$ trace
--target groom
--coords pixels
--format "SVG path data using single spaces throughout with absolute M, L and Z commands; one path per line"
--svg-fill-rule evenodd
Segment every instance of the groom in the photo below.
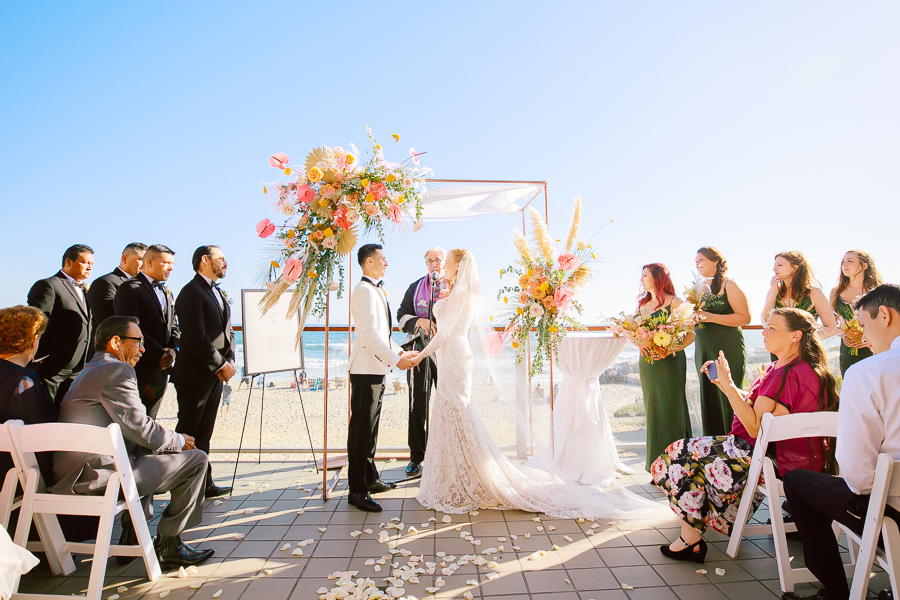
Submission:
M 354 325 L 355 336 L 349 360 L 350 402 L 351 411 L 347 443 L 348 455 L 349 503 L 360 510 L 379 513 L 383 508 L 369 495 L 394 489 L 396 485 L 381 480 L 374 462 L 384 385 L 384 376 L 395 366 L 404 370 L 411 367 L 410 359 L 417 353 L 401 352 L 400 348 L 391 338 L 391 324 L 390 309 L 381 280 L 388 264 L 381 245 L 367 243 L 358 249 L 358 260 L 363 272 L 362 279 L 353 290 L 350 309 Z

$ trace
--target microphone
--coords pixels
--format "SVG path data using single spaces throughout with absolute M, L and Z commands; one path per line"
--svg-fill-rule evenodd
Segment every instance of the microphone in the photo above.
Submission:
M 430 277 L 432 281 L 437 281 L 439 278 L 439 271 L 435 270 L 430 272 Z

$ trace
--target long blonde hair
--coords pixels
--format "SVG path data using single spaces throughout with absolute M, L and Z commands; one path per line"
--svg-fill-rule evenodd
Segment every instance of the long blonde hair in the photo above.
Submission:
M 856 255 L 861 264 L 868 265 L 864 272 L 863 288 L 862 293 L 866 293 L 879 286 L 882 282 L 881 278 L 875 266 L 874 258 L 869 254 L 860 250 L 848 250 Z M 838 284 L 831 299 L 833 310 L 838 311 L 838 303 L 841 295 L 849 286 L 850 278 L 844 275 L 841 269 Z

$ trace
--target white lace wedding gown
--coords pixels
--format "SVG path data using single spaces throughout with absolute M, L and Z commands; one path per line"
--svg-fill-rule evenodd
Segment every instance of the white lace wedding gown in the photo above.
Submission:
M 565 483 L 552 473 L 518 465 L 504 455 L 487 430 L 471 404 L 471 388 L 475 362 L 467 335 L 475 314 L 463 307 L 451 317 L 451 332 L 441 327 L 448 303 L 442 299 L 433 306 L 439 331 L 424 353 L 435 352 L 438 375 L 418 500 L 424 507 L 452 514 L 461 514 L 477 509 L 513 509 L 546 514 L 557 518 L 628 519 L 653 519 L 668 518 L 672 515 L 664 506 L 638 496 L 623 488 L 604 490 L 572 483 Z

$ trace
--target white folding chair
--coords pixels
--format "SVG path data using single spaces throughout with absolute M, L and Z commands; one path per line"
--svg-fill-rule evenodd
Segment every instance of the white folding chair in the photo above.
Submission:
M 34 520 L 40 541 L 32 541 L 22 546 L 33 552 L 44 552 L 53 573 L 59 575 L 70 575 L 76 570 L 75 565 L 70 555 L 66 556 L 63 550 L 64 537 L 56 515 L 38 515 Z M 6 473 L 2 490 L 0 490 L 0 522 L 7 530 L 12 510 L 21 507 L 22 497 L 16 497 L 17 487 L 20 483 L 23 489 L 26 483 L 26 468 L 17 453 L 11 436 L 10 427 L 13 423 L 23 424 L 21 420 L 11 420 L 4 424 L 0 424 L 0 452 L 5 452 L 11 455 L 15 467 Z M 40 491 L 44 491 L 42 482 L 39 482 Z
M 85 553 L 94 555 L 86 595 L 79 597 L 91 600 L 101 600 L 108 556 L 129 556 L 142 557 L 151 581 L 159 577 L 161 572 L 141 505 L 119 425 L 111 424 L 105 428 L 86 425 L 59 423 L 38 424 L 25 426 L 18 421 L 9 424 L 14 451 L 28 471 L 16 534 L 15 544 L 23 545 L 32 521 L 40 515 L 70 514 L 99 516 L 100 520 L 95 543 L 78 543 L 62 540 L 61 548 L 70 561 L 72 553 Z M 113 456 L 116 471 L 110 477 L 103 496 L 51 494 L 42 491 L 35 453 L 56 451 L 78 452 Z M 138 537 L 138 546 L 110 545 L 115 516 L 125 510 L 129 512 Z M 68 596 L 25 594 L 14 594 L 14 598 L 50 599 Z M 120 491 L 125 501 L 119 501 Z
M 778 478 L 774 463 L 766 455 L 769 444 L 789 439 L 819 437 L 836 437 L 838 412 L 821 412 L 792 414 L 775 417 L 772 413 L 764 414 L 752 457 L 747 486 L 743 490 L 739 508 L 726 552 L 733 558 L 737 556 L 742 538 L 747 535 L 772 533 L 781 588 L 785 592 L 793 591 L 796 584 L 816 581 L 815 576 L 806 568 L 792 568 L 785 533 L 798 531 L 794 523 L 784 523 L 781 507 L 781 500 L 784 494 L 782 481 Z M 753 499 L 757 489 L 765 495 L 769 507 L 771 525 L 746 525 L 751 515 Z M 853 572 L 854 564 L 845 565 L 848 576 Z M 836 523 L 834 527 L 836 538 L 842 534 Z M 760 474 L 764 476 L 765 485 L 760 483 Z
M 890 518 L 884 518 L 885 506 L 889 496 L 900 496 L 900 469 L 895 469 L 896 462 L 889 454 L 881 453 L 877 460 L 872 492 L 864 522 L 863 536 L 860 536 L 845 526 L 840 526 L 849 539 L 853 540 L 859 547 L 850 595 L 850 600 L 864 600 L 867 593 L 870 572 L 875 561 L 889 574 L 892 589 L 897 593 L 897 573 L 900 573 L 900 531 L 896 522 Z M 879 536 L 883 540 L 884 550 L 878 548 Z

